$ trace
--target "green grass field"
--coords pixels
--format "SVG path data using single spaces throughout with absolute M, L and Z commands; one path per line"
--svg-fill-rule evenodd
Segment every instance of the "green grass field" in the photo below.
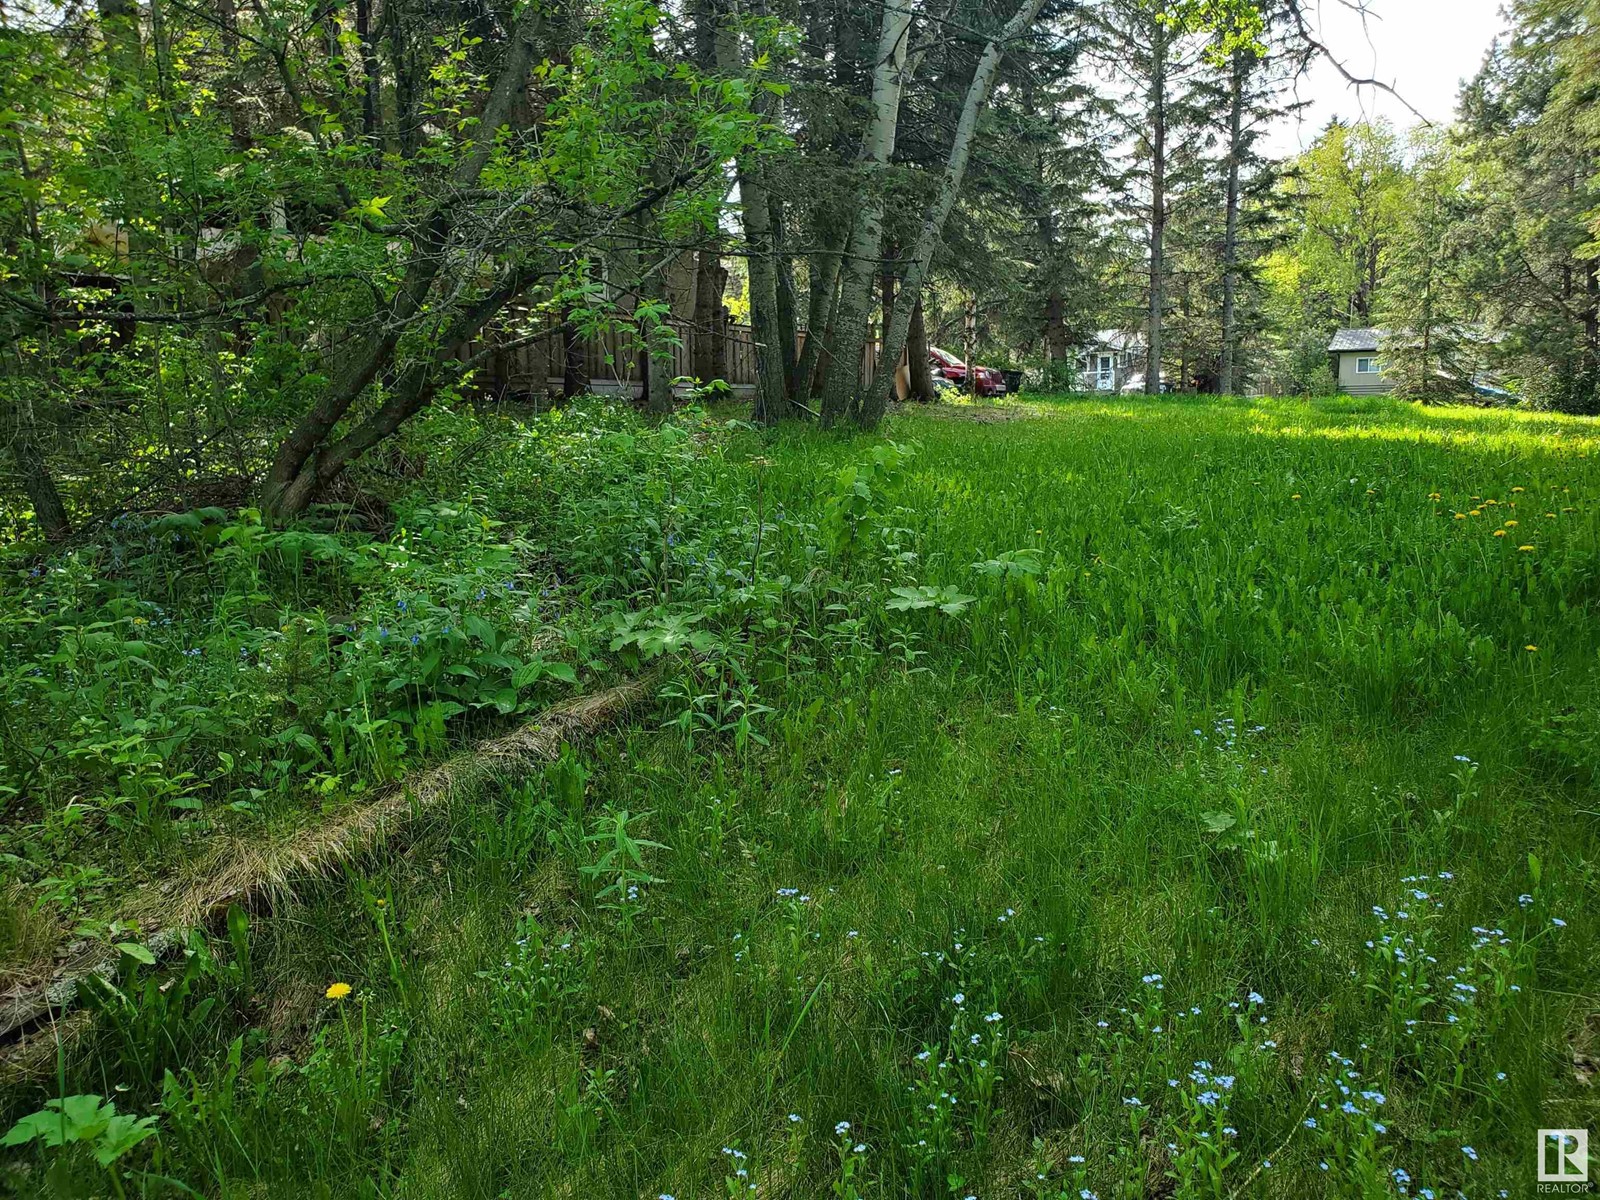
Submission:
M 160 992 L 132 961 L 97 1033 L 49 1078 L 10 1089 L 12 1119 L 56 1096 L 95 1093 L 158 1130 L 106 1172 L 87 1155 L 11 1149 L 11 1186 L 42 1193 L 49 1169 L 99 1191 L 241 1197 L 1046 1198 L 1532 1196 L 1536 1130 L 1600 1126 L 1592 1075 L 1600 1047 L 1600 522 L 1600 429 L 1582 420 L 1368 401 L 1061 400 L 899 415 L 883 439 L 701 427 L 667 443 L 613 414 L 580 436 L 559 423 L 497 463 L 475 503 L 508 525 L 497 535 L 551 574 L 574 676 L 600 684 L 666 662 L 662 701 L 634 724 L 569 751 L 544 773 L 474 796 L 243 923 Z M 28 842 L 130 880 L 157 878 L 191 843 L 117 828 L 95 839 Z M 224 819 L 280 830 L 315 816 L 297 782 Z M 253 585 L 278 598 L 250 629 L 352 605 L 302 599 L 293 573 Z M 609 436 L 647 465 L 562 477 L 560 463 Z M 379 755 L 339 777 L 383 779 Z M 439 505 L 459 479 L 427 481 Z

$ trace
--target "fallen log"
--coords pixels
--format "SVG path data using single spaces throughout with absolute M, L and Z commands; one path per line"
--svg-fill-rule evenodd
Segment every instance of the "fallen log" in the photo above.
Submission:
M 479 788 L 494 778 L 558 758 L 562 744 L 612 725 L 650 697 L 655 679 L 647 676 L 553 706 L 509 734 L 483 742 L 365 802 L 342 809 L 326 821 L 266 842 L 238 837 L 219 850 L 176 897 L 149 895 L 131 901 L 124 920 L 142 930 L 143 945 L 159 959 L 182 948 L 188 930 L 211 927 L 235 904 L 247 906 L 276 899 L 296 880 L 315 879 L 351 858 L 385 843 L 409 824 L 459 794 Z M 54 1045 L 48 1027 L 72 1007 L 82 983 L 92 976 L 111 979 L 120 965 L 121 952 L 96 943 L 62 964 L 34 971 L 32 979 L 0 993 L 0 1080 L 41 1061 L 39 1040 Z M 53 1053 L 41 1057 L 46 1067 L 54 1060 Z M 82 1031 L 82 1021 L 62 1027 Z

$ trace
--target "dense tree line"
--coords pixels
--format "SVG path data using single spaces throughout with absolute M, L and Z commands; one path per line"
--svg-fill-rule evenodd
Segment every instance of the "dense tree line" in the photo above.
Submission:
M 1596 404 L 1595 0 L 1517 0 L 1510 32 L 1465 95 L 1458 128 L 1408 145 L 1384 127 L 1332 125 L 1299 161 L 1270 162 L 1260 135 L 1291 106 L 1292 82 L 1317 52 L 1300 0 L 883 0 L 545 0 L 504 6 L 489 0 L 100 0 L 94 5 L 0 4 L 0 361 L 8 481 L 49 536 L 150 498 L 254 497 L 280 516 L 344 497 L 352 462 L 404 470 L 390 436 L 432 403 L 470 390 L 487 354 L 559 332 L 565 345 L 610 330 L 637 354 L 651 407 L 671 405 L 675 271 L 697 272 L 693 328 L 718 328 L 730 272 L 753 325 L 759 368 L 754 418 L 877 423 L 906 356 L 911 394 L 928 398 L 927 344 L 940 337 L 1071 387 L 1086 338 L 1104 326 L 1142 333 L 1149 348 L 1145 386 L 1228 392 L 1275 383 L 1310 389 L 1326 384 L 1325 335 L 1340 324 L 1385 324 L 1406 332 L 1391 350 L 1406 391 L 1426 397 L 1456 392 L 1472 374 L 1469 311 L 1530 400 L 1580 410 Z M 697 338 L 693 374 L 717 376 L 716 338 Z M 565 389 L 584 384 L 569 361 Z
M 1287 171 L 1282 188 L 1293 220 L 1289 235 L 1266 263 L 1283 376 L 1296 388 L 1325 391 L 1333 385 L 1322 349 L 1338 325 L 1382 327 L 1389 370 L 1401 394 L 1421 401 L 1462 397 L 1485 372 L 1532 406 L 1582 413 L 1600 413 L 1600 119 L 1600 7 L 1585 0 L 1518 0 L 1507 8 L 1509 26 L 1463 91 L 1457 123 L 1446 129 L 1422 129 L 1403 140 L 1389 125 L 1331 125 Z

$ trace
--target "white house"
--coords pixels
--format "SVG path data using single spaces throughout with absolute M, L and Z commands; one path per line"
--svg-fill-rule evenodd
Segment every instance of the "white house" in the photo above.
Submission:
M 1351 395 L 1368 395 L 1387 394 L 1394 390 L 1394 383 L 1383 374 L 1380 344 L 1386 333 L 1381 329 L 1355 328 L 1338 330 L 1328 348 L 1333 360 L 1340 390 Z
M 1143 371 L 1146 367 L 1147 351 L 1142 335 L 1113 330 L 1101 330 L 1080 351 L 1077 364 L 1079 386 L 1086 390 L 1101 392 L 1119 392 L 1130 376 Z

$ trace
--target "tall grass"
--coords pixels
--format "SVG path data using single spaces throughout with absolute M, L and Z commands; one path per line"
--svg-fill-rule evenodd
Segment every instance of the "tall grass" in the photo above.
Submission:
M 906 413 L 889 432 L 912 456 L 809 431 L 734 436 L 739 516 L 720 549 L 749 563 L 701 597 L 697 666 L 680 666 L 658 720 L 621 732 L 482 802 L 459 801 L 446 821 L 254 923 L 246 989 L 227 992 L 241 1042 L 174 1057 L 163 1095 L 137 1093 L 161 1119 L 158 1168 L 205 1194 L 432 1197 L 1353 1197 L 1529 1194 L 1537 1129 L 1594 1126 L 1593 1097 L 1573 1073 L 1594 1038 L 1600 732 L 1595 435 L 1585 422 L 1369 402 L 1060 401 L 996 424 Z M 67 1085 L 110 1095 L 122 1053 L 109 1032 Z M 626 659 L 649 641 L 624 621 L 612 649 Z

